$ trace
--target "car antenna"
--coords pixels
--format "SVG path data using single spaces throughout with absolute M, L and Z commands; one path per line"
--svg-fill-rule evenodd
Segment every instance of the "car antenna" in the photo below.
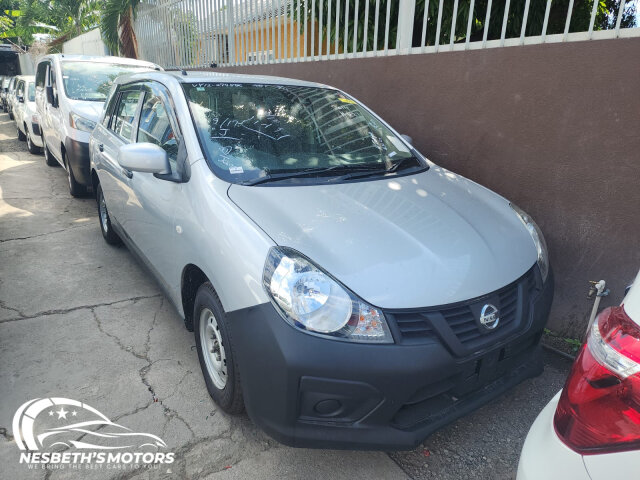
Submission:
M 183 69 L 182 68 L 181 73 L 183 76 L 187 76 L 187 71 Z

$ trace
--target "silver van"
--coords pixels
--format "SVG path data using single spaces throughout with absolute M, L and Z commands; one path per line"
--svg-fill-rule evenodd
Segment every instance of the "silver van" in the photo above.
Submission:
M 88 146 L 89 136 L 94 127 L 114 79 L 123 74 L 139 71 L 161 69 L 153 63 L 117 57 L 54 54 L 45 56 L 39 60 L 36 69 L 36 101 L 38 113 L 41 120 L 41 127 L 45 160 L 48 166 L 62 165 L 67 171 L 70 195 L 77 196 L 85 194 L 90 187 Z
M 435 430 L 486 403 L 542 369 L 539 344 L 553 297 L 553 281 L 543 234 L 530 216 L 501 196 L 429 161 L 382 119 L 347 93 L 324 85 L 281 78 L 195 72 L 173 73 L 148 72 L 118 78 L 90 140 L 91 177 L 98 204 L 99 225 L 107 243 L 123 243 L 147 265 L 194 335 L 207 390 L 222 409 L 235 414 L 245 408 L 253 421 L 277 440 L 293 446 L 336 448 L 397 449 L 414 447 Z

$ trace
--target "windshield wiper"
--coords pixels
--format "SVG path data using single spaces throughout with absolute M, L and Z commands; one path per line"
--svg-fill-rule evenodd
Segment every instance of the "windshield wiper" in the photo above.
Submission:
M 414 156 L 409 157 L 405 157 L 401 158 L 392 164 L 390 167 L 382 169 L 377 169 L 362 173 L 349 173 L 340 177 L 340 180 L 348 180 L 362 178 L 377 175 L 386 175 L 395 172 L 401 168 L 405 168 L 411 166 L 417 167 L 421 167 L 420 161 Z
M 340 173 L 344 171 L 351 172 L 366 172 L 370 173 L 378 170 L 377 166 L 364 164 L 356 165 L 341 164 L 328 167 L 318 167 L 308 168 L 291 172 L 284 172 L 272 173 L 267 171 L 265 176 L 243 182 L 241 182 L 241 185 L 251 186 L 263 183 L 301 177 L 318 175 L 317 176 L 335 173 Z

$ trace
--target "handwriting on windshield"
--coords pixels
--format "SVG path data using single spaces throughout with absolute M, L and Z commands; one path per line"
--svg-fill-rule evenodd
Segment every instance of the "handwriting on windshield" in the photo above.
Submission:
M 265 137 L 274 141 L 279 141 L 292 135 L 286 134 L 282 128 L 278 125 L 279 121 L 275 115 L 267 115 L 262 119 L 253 116 L 248 119 L 241 121 L 231 118 L 210 117 L 209 124 L 211 128 L 210 133 L 212 139 L 223 139 L 240 141 L 249 135 Z

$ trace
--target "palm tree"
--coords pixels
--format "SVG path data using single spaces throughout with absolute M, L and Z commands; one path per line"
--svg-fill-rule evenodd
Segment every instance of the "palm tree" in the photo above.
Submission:
M 55 47 L 67 40 L 96 27 L 99 17 L 100 0 L 21 0 L 19 5 L 21 13 L 13 30 L 20 36 L 29 38 L 21 38 L 23 42 L 30 43 L 32 34 L 40 32 L 54 33 L 56 38 L 51 45 Z
M 103 39 L 108 48 L 113 52 L 129 58 L 138 58 L 138 49 L 137 40 L 133 25 L 135 18 L 137 7 L 141 0 L 106 0 L 104 4 L 103 11 L 100 21 L 100 27 Z

